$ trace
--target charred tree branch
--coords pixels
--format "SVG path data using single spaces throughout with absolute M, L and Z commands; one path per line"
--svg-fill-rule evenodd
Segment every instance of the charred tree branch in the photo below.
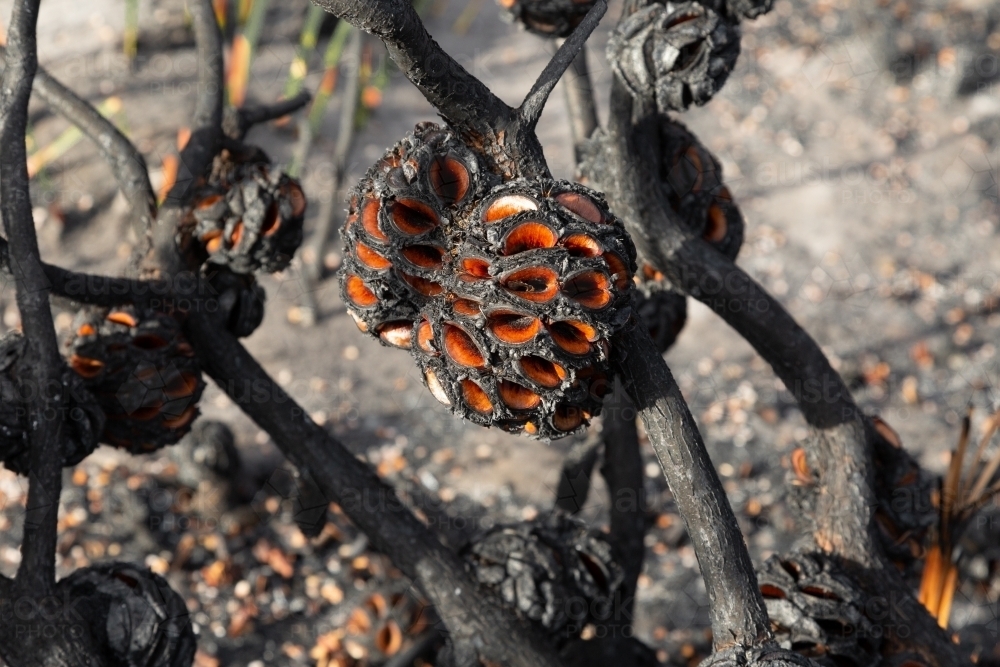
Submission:
M 245 108 L 226 107 L 223 115 L 222 126 L 225 135 L 229 138 L 235 140 L 242 140 L 253 126 L 283 117 L 301 109 L 312 99 L 309 91 L 303 91 L 294 97 L 287 100 L 282 100 L 273 104 Z
M 49 301 L 50 284 L 41 263 L 31 208 L 25 137 L 32 84 L 37 68 L 36 35 L 39 0 L 20 0 L 14 4 L 7 53 L 7 65 L 0 80 L 0 181 L 0 211 L 8 236 L 11 266 L 16 286 L 16 298 L 26 342 L 18 377 L 30 413 L 31 469 L 21 552 L 22 556 L 16 583 L 19 590 L 36 594 L 50 594 L 55 585 L 55 554 L 58 506 L 61 488 L 63 407 L 65 398 L 61 380 L 62 368 Z
M 721 650 L 735 645 L 746 648 L 759 646 L 770 641 L 768 618 L 749 554 L 735 517 L 692 416 L 671 373 L 643 327 L 637 326 L 616 336 L 612 349 L 612 364 L 638 411 L 686 526 L 702 571 L 711 606 L 711 614 L 715 649 Z

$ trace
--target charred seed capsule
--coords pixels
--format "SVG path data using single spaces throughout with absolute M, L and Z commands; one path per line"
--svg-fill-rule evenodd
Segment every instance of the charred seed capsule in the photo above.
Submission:
M 249 274 L 259 270 L 271 273 L 285 269 L 302 241 L 306 199 L 298 182 L 277 169 L 273 169 L 261 151 L 250 151 L 248 156 L 235 156 L 224 150 L 215 160 L 211 176 L 195 198 L 185 232 L 191 236 L 202 260 L 231 269 L 234 273 Z
M 684 295 L 672 289 L 664 282 L 644 278 L 641 268 L 637 280 L 637 302 L 636 311 L 645 325 L 660 354 L 665 353 L 675 342 L 686 323 L 687 315 L 687 300 Z
M 235 273 L 224 267 L 210 268 L 207 277 L 208 283 L 215 292 L 215 298 L 219 309 L 225 316 L 226 328 L 236 337 L 245 337 L 251 335 L 261 323 L 263 319 L 266 294 L 253 275 Z
M 686 110 L 691 104 L 704 105 L 722 86 L 735 64 L 740 51 L 740 31 L 737 23 L 724 20 L 715 11 L 695 2 L 657 2 L 642 8 L 621 22 L 615 29 L 608 42 L 608 57 L 618 78 L 636 98 L 655 102 L 661 112 Z
M 519 615 L 541 625 L 552 640 L 560 644 L 571 638 L 568 627 L 571 621 L 577 632 L 594 619 L 590 616 L 598 609 L 609 609 L 623 580 L 623 572 L 615 560 L 612 547 L 601 533 L 588 530 L 584 524 L 559 511 L 542 514 L 533 521 L 494 527 L 474 540 L 464 553 L 464 559 L 479 582 L 496 592 L 504 603 Z M 575 611 L 586 614 L 587 618 L 569 617 Z
M 744 223 L 742 216 L 722 178 L 722 167 L 718 161 L 685 126 L 664 115 L 660 119 L 660 136 L 663 153 L 662 172 L 669 202 L 681 220 L 692 232 L 714 246 L 731 259 L 735 259 L 743 242 Z
M 25 340 L 19 332 L 9 332 L 0 338 L 0 460 L 6 468 L 19 474 L 29 474 L 31 452 L 29 415 L 31 411 L 17 382 L 16 366 L 25 349 Z M 96 448 L 105 422 L 104 413 L 76 373 L 65 368 L 62 379 L 62 388 L 65 402 L 63 406 L 63 466 L 71 466 L 80 462 Z
M 773 556 L 766 561 L 758 573 L 758 580 L 775 634 L 775 638 L 782 647 L 812 658 L 822 665 L 838 666 L 871 667 L 881 664 L 880 650 L 882 630 L 874 626 L 864 613 L 867 598 L 861 589 L 825 555 L 798 553 L 786 556 Z
M 181 333 L 179 323 L 172 316 L 158 312 L 141 313 L 133 308 L 85 311 L 79 318 L 70 346 L 69 364 L 92 393 L 107 417 L 101 440 L 136 454 L 149 452 L 174 443 L 187 433 L 199 413 L 197 404 L 205 385 L 193 350 Z
M 576 27 L 593 6 L 597 0 L 498 0 L 499 4 L 505 9 L 507 18 L 512 22 L 523 26 L 529 31 L 543 37 L 567 37 Z
M 72 600 L 76 630 L 89 633 L 91 646 L 105 659 L 102 664 L 127 665 L 139 667 L 185 667 L 191 665 L 196 651 L 196 641 L 184 599 L 170 588 L 166 580 L 144 568 L 125 563 L 107 563 L 77 570 L 57 584 L 60 599 Z
M 359 327 L 385 344 L 410 350 L 434 396 L 458 415 L 480 424 L 543 437 L 562 437 L 582 427 L 598 412 L 608 387 L 609 340 L 628 318 L 635 252 L 621 222 L 611 214 L 600 194 L 566 181 L 520 179 L 500 184 L 482 169 L 478 156 L 448 130 L 424 123 L 373 167 L 354 191 L 343 233 L 345 248 L 341 280 L 343 298 Z

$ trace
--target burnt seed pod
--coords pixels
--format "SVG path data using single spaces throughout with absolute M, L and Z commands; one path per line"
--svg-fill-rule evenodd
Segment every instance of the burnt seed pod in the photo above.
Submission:
M 506 16 L 511 22 L 522 26 L 532 33 L 548 38 L 567 37 L 571 33 L 594 5 L 596 0 L 497 0 L 506 11 Z
M 263 153 L 251 151 L 248 156 L 235 156 L 224 150 L 216 159 L 211 176 L 196 197 L 186 223 L 186 231 L 193 236 L 201 258 L 213 264 L 226 267 L 236 273 L 245 274 L 261 271 L 272 273 L 286 268 L 302 241 L 306 199 L 298 182 L 277 169 L 273 170 Z
M 650 4 L 623 20 L 615 29 L 608 42 L 608 57 L 618 78 L 637 99 L 655 102 L 661 112 L 686 110 L 691 104 L 704 105 L 721 88 L 735 64 L 740 50 L 740 32 L 738 24 L 724 20 L 715 11 L 695 2 Z
M 743 242 L 744 226 L 743 217 L 723 179 L 721 164 L 709 150 L 682 124 L 662 115 L 660 119 L 660 139 L 663 158 L 660 162 L 661 179 L 671 206 L 691 232 L 705 240 L 731 259 L 735 259 Z
M 84 382 L 107 417 L 101 441 L 137 454 L 147 453 L 176 442 L 187 433 L 199 413 L 197 404 L 205 385 L 192 348 L 180 332 L 180 325 L 174 317 L 160 312 L 140 313 L 131 308 L 111 311 L 91 310 L 82 312 L 69 347 L 69 365 Z
M 214 291 L 219 310 L 223 314 L 226 328 L 236 337 L 245 337 L 251 335 L 263 321 L 266 294 L 253 275 L 235 273 L 225 267 L 213 267 L 208 269 L 207 281 Z
M 83 627 L 74 626 L 75 631 L 88 631 L 93 644 L 99 653 L 100 664 L 116 667 L 189 667 L 194 659 L 196 641 L 184 599 L 170 588 L 166 580 L 144 568 L 125 563 L 107 563 L 77 570 L 57 584 L 61 597 L 72 602 L 73 618 L 78 618 Z
M 614 609 L 615 597 L 623 580 L 623 572 L 615 560 L 612 547 L 602 533 L 590 530 L 581 522 L 559 511 L 552 511 L 528 522 L 496 526 L 477 538 L 465 549 L 463 557 L 477 581 L 496 592 L 504 603 L 521 616 L 541 625 L 556 645 L 578 636 L 587 623 L 607 621 Z
M 24 352 L 25 344 L 23 336 L 18 332 L 9 332 L 0 339 L 0 459 L 6 468 L 19 474 L 27 474 L 30 470 L 30 453 L 31 449 L 29 423 L 30 410 L 16 377 L 16 367 Z M 63 371 L 62 386 L 65 408 L 62 412 L 63 420 L 63 466 L 76 465 L 95 449 L 105 423 L 105 416 L 95 400 L 78 376 L 67 368 Z
M 822 554 L 798 553 L 782 557 L 773 556 L 766 561 L 758 573 L 758 579 L 777 642 L 784 648 L 793 650 L 812 659 L 818 664 L 831 667 L 873 667 L 880 664 L 880 628 L 875 628 L 865 615 L 866 597 L 850 578 L 837 567 L 831 558 Z
M 663 354 L 673 345 L 686 323 L 687 315 L 687 300 L 686 296 L 670 288 L 664 282 L 643 278 L 637 280 L 637 300 L 636 311 L 645 326 L 658 351 Z M 652 271 L 648 263 L 638 275 L 642 276 L 646 271 Z
M 567 181 L 519 179 L 500 184 L 498 178 L 483 171 L 479 158 L 450 131 L 429 123 L 421 125 L 372 168 L 353 193 L 343 233 L 345 248 L 341 277 L 342 295 L 359 327 L 388 345 L 411 350 L 433 395 L 459 415 L 479 424 L 550 438 L 564 436 L 582 427 L 597 412 L 608 389 L 609 339 L 628 321 L 635 250 L 620 221 L 612 215 L 600 194 Z

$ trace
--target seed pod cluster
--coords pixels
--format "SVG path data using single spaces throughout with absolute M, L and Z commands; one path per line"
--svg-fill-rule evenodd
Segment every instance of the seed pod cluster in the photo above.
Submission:
M 660 137 L 662 152 L 661 171 L 671 207 L 692 233 L 702 238 L 731 259 L 735 259 L 743 242 L 744 226 L 743 217 L 723 179 L 721 164 L 693 133 L 682 124 L 662 115 L 660 119 Z
M 342 626 L 320 635 L 310 656 L 320 665 L 331 667 L 365 667 L 385 664 L 395 656 L 413 645 L 414 641 L 430 627 L 433 619 L 427 604 L 413 595 L 410 587 L 400 580 L 389 580 L 378 583 L 360 597 L 347 614 L 346 621 Z
M 474 422 L 543 437 L 562 437 L 582 427 L 599 410 L 608 386 L 609 338 L 628 321 L 635 250 L 621 222 L 611 214 L 600 194 L 566 181 L 517 179 L 503 183 L 483 170 L 479 157 L 448 130 L 429 123 L 421 125 L 374 166 L 353 193 L 343 233 L 345 248 L 341 278 L 342 296 L 359 327 L 388 345 L 411 350 L 432 394 L 455 413 Z
M 615 595 L 623 581 L 623 571 L 615 560 L 612 546 L 600 532 L 588 530 L 584 524 L 558 510 L 541 515 L 533 521 L 495 527 L 476 539 L 465 549 L 464 559 L 478 581 L 496 592 L 503 602 L 522 616 L 541 625 L 557 645 L 579 635 L 586 623 L 607 621 L 597 615 L 612 614 Z
M 31 448 L 29 423 L 30 409 L 18 384 L 16 367 L 25 350 L 25 340 L 19 332 L 12 331 L 0 337 L 0 460 L 7 469 L 19 474 L 27 474 L 30 470 L 30 456 Z M 62 378 L 62 389 L 65 402 L 61 413 L 63 417 L 63 466 L 71 466 L 80 462 L 96 448 L 105 422 L 104 414 L 78 376 L 66 368 Z
M 193 349 L 183 336 L 178 321 L 169 314 L 152 311 L 142 313 L 131 308 L 110 311 L 94 310 L 82 312 L 69 347 L 69 364 L 94 396 L 107 418 L 101 440 L 135 454 L 147 453 L 176 442 L 188 432 L 199 412 L 197 404 L 205 385 Z
M 835 667 L 846 665 L 857 667 L 873 667 L 880 664 L 881 628 L 874 628 L 864 613 L 866 599 L 864 593 L 826 555 L 798 553 L 783 557 L 773 556 L 766 561 L 758 573 L 758 580 L 778 643 L 785 649 L 792 649 L 824 666 Z
M 530 32 L 547 38 L 568 37 L 597 1 L 595 0 L 498 0 L 500 5 L 505 9 L 507 18 L 512 22 L 523 26 Z
M 76 571 L 58 583 L 59 599 L 72 601 L 73 618 L 81 619 L 85 630 L 89 632 L 91 641 L 98 654 L 95 658 L 99 664 L 144 667 L 187 667 L 191 665 L 196 651 L 196 641 L 184 599 L 170 588 L 166 580 L 146 569 L 129 564 L 115 562 L 88 567 Z
M 299 183 L 279 169 L 272 169 L 266 157 L 258 150 L 239 156 L 224 151 L 216 158 L 211 175 L 196 197 L 188 221 L 201 252 L 201 257 L 211 263 L 227 267 L 236 273 L 249 274 L 259 271 L 276 272 L 286 268 L 302 240 L 306 200 Z
M 686 110 L 691 104 L 703 105 L 720 89 L 734 67 L 740 51 L 740 32 L 738 23 L 727 21 L 710 8 L 696 2 L 654 2 L 640 9 L 619 23 L 610 37 L 607 48 L 608 58 L 618 78 L 637 99 L 654 101 L 661 112 Z

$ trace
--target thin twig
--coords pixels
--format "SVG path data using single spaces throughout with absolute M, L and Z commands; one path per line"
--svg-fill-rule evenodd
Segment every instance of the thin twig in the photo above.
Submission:
M 585 43 L 600 22 L 607 10 L 607 0 L 598 0 L 574 31 L 560 46 L 556 53 L 541 73 L 518 109 L 518 113 L 523 128 L 528 131 L 533 131 L 540 117 L 547 99 L 563 74 L 583 51 Z
M 555 507 L 571 514 L 576 514 L 580 512 L 587 501 L 591 484 L 591 478 L 601 449 L 602 441 L 592 434 L 588 434 L 574 444 L 564 458 L 556 491 Z
M 709 598 L 715 649 L 720 650 L 735 644 L 744 647 L 760 646 L 770 639 L 768 617 L 748 552 L 734 514 L 691 414 L 674 379 L 644 327 L 638 326 L 616 336 L 613 342 L 612 362 L 638 412 L 686 526 L 701 568 Z
M 225 134 L 229 139 L 242 140 L 253 126 L 283 117 L 299 110 L 308 104 L 312 97 L 308 91 L 301 91 L 291 98 L 279 101 L 273 104 L 239 108 L 227 107 L 224 112 L 222 126 Z
M 585 143 L 599 126 L 592 82 L 589 73 L 586 47 L 584 47 L 577 56 L 563 77 L 566 104 L 570 119 L 570 126 L 576 161 L 579 162 L 582 157 L 582 148 Z
M 32 82 L 37 69 L 36 28 L 40 0 L 19 0 L 14 5 L 7 50 L 7 64 L 0 80 L 0 163 L 0 213 L 8 236 L 11 264 L 16 286 L 16 299 L 27 344 L 18 375 L 19 384 L 28 405 L 31 449 L 31 468 L 17 585 L 22 591 L 45 594 L 52 591 L 55 583 L 55 553 L 58 507 L 61 488 L 63 404 L 62 368 L 49 301 L 49 284 L 41 262 L 31 208 L 25 139 Z

